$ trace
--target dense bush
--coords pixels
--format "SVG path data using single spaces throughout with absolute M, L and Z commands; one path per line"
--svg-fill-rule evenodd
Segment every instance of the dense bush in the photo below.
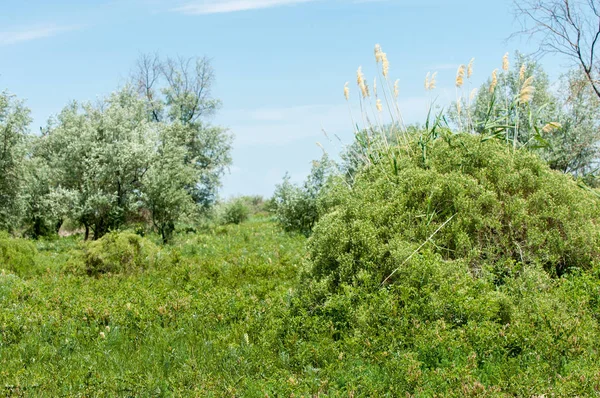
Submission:
M 35 257 L 37 252 L 35 246 L 29 241 L 22 239 L 15 239 L 4 233 L 0 233 L 0 269 L 4 269 L 19 276 L 24 276 L 32 274 L 36 270 Z
M 597 369 L 600 329 L 598 321 L 598 199 L 580 186 L 570 177 L 551 170 L 541 160 L 527 151 L 514 151 L 499 141 L 468 135 L 454 135 L 432 141 L 425 150 L 417 145 L 395 152 L 397 170 L 387 159 L 358 171 L 353 185 L 331 184 L 323 200 L 329 208 L 316 225 L 308 244 L 309 256 L 287 318 L 277 338 L 285 343 L 281 351 L 294 353 L 289 362 L 328 368 L 332 389 L 336 382 L 350 383 L 357 395 L 480 396 L 527 396 L 552 392 L 560 396 L 595 394 L 600 387 Z M 356 374 L 351 382 L 343 375 Z
M 433 141 L 424 162 L 421 150 L 414 145 L 409 151 L 400 151 L 396 154 L 397 174 L 384 162 L 365 169 L 357 177 L 353 188 L 340 183 L 330 194 L 337 202 L 317 225 L 309 245 L 312 279 L 328 286 L 327 291 L 335 291 L 340 284 L 364 283 L 365 277 L 375 286 L 379 284 L 408 258 L 415 249 L 432 235 L 430 246 L 434 252 L 449 260 L 460 259 L 466 261 L 474 272 L 492 268 L 500 282 L 504 275 L 525 264 L 538 264 L 553 275 L 559 275 L 574 267 L 588 269 L 599 257 L 600 230 L 597 225 L 599 202 L 595 195 L 579 187 L 571 177 L 551 170 L 536 156 L 526 151 L 513 151 L 497 140 L 483 140 L 477 136 L 455 135 Z
M 146 269 L 158 265 L 161 259 L 164 255 L 153 242 L 136 234 L 129 232 L 111 232 L 99 240 L 89 243 L 84 247 L 83 256 L 85 271 L 88 275 L 96 275 L 106 273 L 123 273 Z
M 224 205 L 223 211 L 221 216 L 221 220 L 223 224 L 239 224 L 245 221 L 249 218 L 250 211 L 243 200 L 239 198 L 230 201 Z

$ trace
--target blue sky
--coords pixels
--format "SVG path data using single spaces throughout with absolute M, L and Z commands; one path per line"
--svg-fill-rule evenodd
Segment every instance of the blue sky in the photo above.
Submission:
M 34 116 L 34 132 L 71 100 L 91 100 L 109 93 L 125 83 L 133 64 L 140 53 L 157 52 L 166 56 L 207 56 L 212 58 L 217 78 L 214 94 L 223 101 L 223 107 L 212 122 L 230 128 L 235 135 L 232 172 L 225 178 L 221 195 L 250 194 L 270 195 L 287 170 L 295 181 L 301 181 L 310 169 L 311 160 L 320 156 L 319 140 L 332 154 L 339 151 L 340 143 L 329 143 L 322 130 L 350 144 L 352 128 L 342 87 L 346 81 L 354 82 L 357 67 L 362 65 L 367 76 L 374 77 L 373 46 L 380 43 L 391 62 L 390 76 L 400 79 L 400 104 L 407 122 L 423 121 L 430 97 L 422 87 L 427 71 L 438 71 L 437 102 L 444 104 L 455 98 L 454 79 L 457 66 L 475 57 L 474 86 L 486 80 L 492 70 L 499 67 L 505 52 L 534 50 L 531 44 L 506 38 L 518 28 L 511 14 L 511 0 L 354 0 L 159 0 L 79 1 L 3 0 L 0 22 L 0 89 L 7 89 L 26 101 Z M 557 78 L 565 65 L 547 58 L 543 64 L 552 78 Z

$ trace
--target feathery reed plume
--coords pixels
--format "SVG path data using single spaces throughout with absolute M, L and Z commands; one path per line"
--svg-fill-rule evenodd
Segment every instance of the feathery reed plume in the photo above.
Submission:
M 425 83 L 425 89 L 428 91 L 430 91 L 436 88 L 436 80 L 437 72 L 434 72 L 432 75 L 429 71 L 426 76 Z
M 434 90 L 436 87 L 436 80 L 437 72 L 434 72 L 431 76 L 431 78 L 429 82 L 429 85 L 428 90 Z
M 532 76 L 531 76 L 525 80 L 520 91 L 519 96 L 518 98 L 520 103 L 528 102 L 532 100 L 534 92 L 535 92 L 535 87 L 532 85 L 534 77 Z
M 382 70 L 383 76 L 387 78 L 389 71 L 389 62 L 387 56 L 388 55 L 384 52 L 381 53 L 382 66 Z
M 489 93 L 494 93 L 496 87 L 498 83 L 497 72 L 498 74 L 498 69 L 495 69 L 492 73 L 492 78 L 489 90 L 491 92 Z
M 397 98 L 398 98 L 399 94 L 399 79 L 397 79 L 394 84 L 394 97 Z
M 376 43 L 374 51 L 375 55 L 376 62 L 379 63 L 382 59 L 381 57 L 382 51 L 381 47 L 378 43 L 377 45 Z
M 502 69 L 505 71 L 508 71 L 509 69 L 509 54 L 507 51 L 503 57 Z
M 373 84 L 373 92 L 375 97 L 377 97 L 377 79 L 375 76 Z
M 468 64 L 467 69 L 467 78 L 470 79 L 473 73 L 473 66 L 475 58 L 472 58 Z
M 549 133 L 553 131 L 561 128 L 562 126 L 560 123 L 556 122 L 550 122 L 543 127 L 542 130 L 545 133 Z
M 357 71 L 357 83 L 361 91 L 363 98 L 365 98 L 369 96 L 369 92 L 368 87 L 364 79 L 364 75 L 362 72 L 362 67 L 359 67 Z
M 461 116 L 462 106 L 461 104 L 462 98 L 461 99 L 460 97 L 456 103 L 457 112 L 458 116 Z
M 477 88 L 475 88 L 471 90 L 469 97 L 469 101 L 473 101 L 477 93 Z
M 348 102 L 349 99 L 350 93 L 349 87 L 349 83 L 347 81 L 344 86 L 344 94 L 345 98 Z
M 526 71 L 526 65 L 527 64 L 523 63 L 520 68 L 519 76 L 519 80 L 522 81 L 524 80 Z
M 378 111 L 379 112 L 381 113 L 383 109 L 381 99 L 377 99 L 376 103 L 376 107 Z
M 458 69 L 457 72 L 455 83 L 457 88 L 463 87 L 462 86 L 464 82 L 465 70 L 465 65 L 463 65 L 461 64 Z

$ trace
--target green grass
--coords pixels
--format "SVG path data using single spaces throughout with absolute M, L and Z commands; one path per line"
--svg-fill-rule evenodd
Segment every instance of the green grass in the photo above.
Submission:
M 294 282 L 303 251 L 304 237 L 285 235 L 266 220 L 254 220 L 241 226 L 218 227 L 213 233 L 179 236 L 173 246 L 166 249 L 173 258 L 174 265 L 126 275 L 102 275 L 96 278 L 65 272 L 63 267 L 69 260 L 68 252 L 79 247 L 73 239 L 39 243 L 38 269 L 48 269 L 40 275 L 25 279 L 6 273 L 0 277 L 0 387 L 6 395 L 106 395 L 158 396 L 179 395 L 222 396 L 242 391 L 249 395 L 261 394 L 266 387 L 281 372 L 272 367 L 277 358 L 264 352 L 255 342 L 265 337 L 264 330 L 272 327 L 278 313 L 285 310 L 285 301 Z
M 101 273 L 94 277 L 78 271 L 84 249 L 78 237 L 36 242 L 35 269 L 17 276 L 7 270 L 0 277 L 0 396 L 271 396 L 457 396 L 588 396 L 600 393 L 599 351 L 600 347 L 600 269 L 552 280 L 542 269 L 527 268 L 498 288 L 491 280 L 474 278 L 460 262 L 441 262 L 426 252 L 402 269 L 394 286 L 374 291 L 348 285 L 316 307 L 305 304 L 301 274 L 306 268 L 306 238 L 284 233 L 271 220 L 255 217 L 239 225 L 218 226 L 203 233 L 176 236 L 172 245 L 158 248 L 167 261 L 117 274 Z

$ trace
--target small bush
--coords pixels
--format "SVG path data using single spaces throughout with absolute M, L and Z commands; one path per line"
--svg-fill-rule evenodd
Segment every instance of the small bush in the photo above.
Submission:
M 145 269 L 156 266 L 161 258 L 161 253 L 156 245 L 147 239 L 130 232 L 111 232 L 98 240 L 87 244 L 83 252 L 83 261 L 85 265 L 85 270 L 88 275 L 96 275 L 106 273 L 125 273 Z
M 298 186 L 291 183 L 288 175 L 285 176 L 283 182 L 277 186 L 273 198 L 276 217 L 280 225 L 288 232 L 294 231 L 299 232 L 307 236 L 311 233 L 314 226 L 319 218 L 319 201 L 333 173 L 334 165 L 325 154 L 320 161 L 314 161 L 311 171 L 307 179 L 302 186 Z
M 239 224 L 247 220 L 249 217 L 250 210 L 249 209 L 241 198 L 237 198 L 224 205 L 222 216 L 222 223 L 226 225 L 227 224 Z
M 22 239 L 16 239 L 11 237 L 7 234 L 0 233 L 0 269 L 5 269 L 10 272 L 14 273 L 19 276 L 23 276 L 30 275 L 36 271 L 36 266 L 35 259 L 37 251 L 34 245 L 29 241 Z

